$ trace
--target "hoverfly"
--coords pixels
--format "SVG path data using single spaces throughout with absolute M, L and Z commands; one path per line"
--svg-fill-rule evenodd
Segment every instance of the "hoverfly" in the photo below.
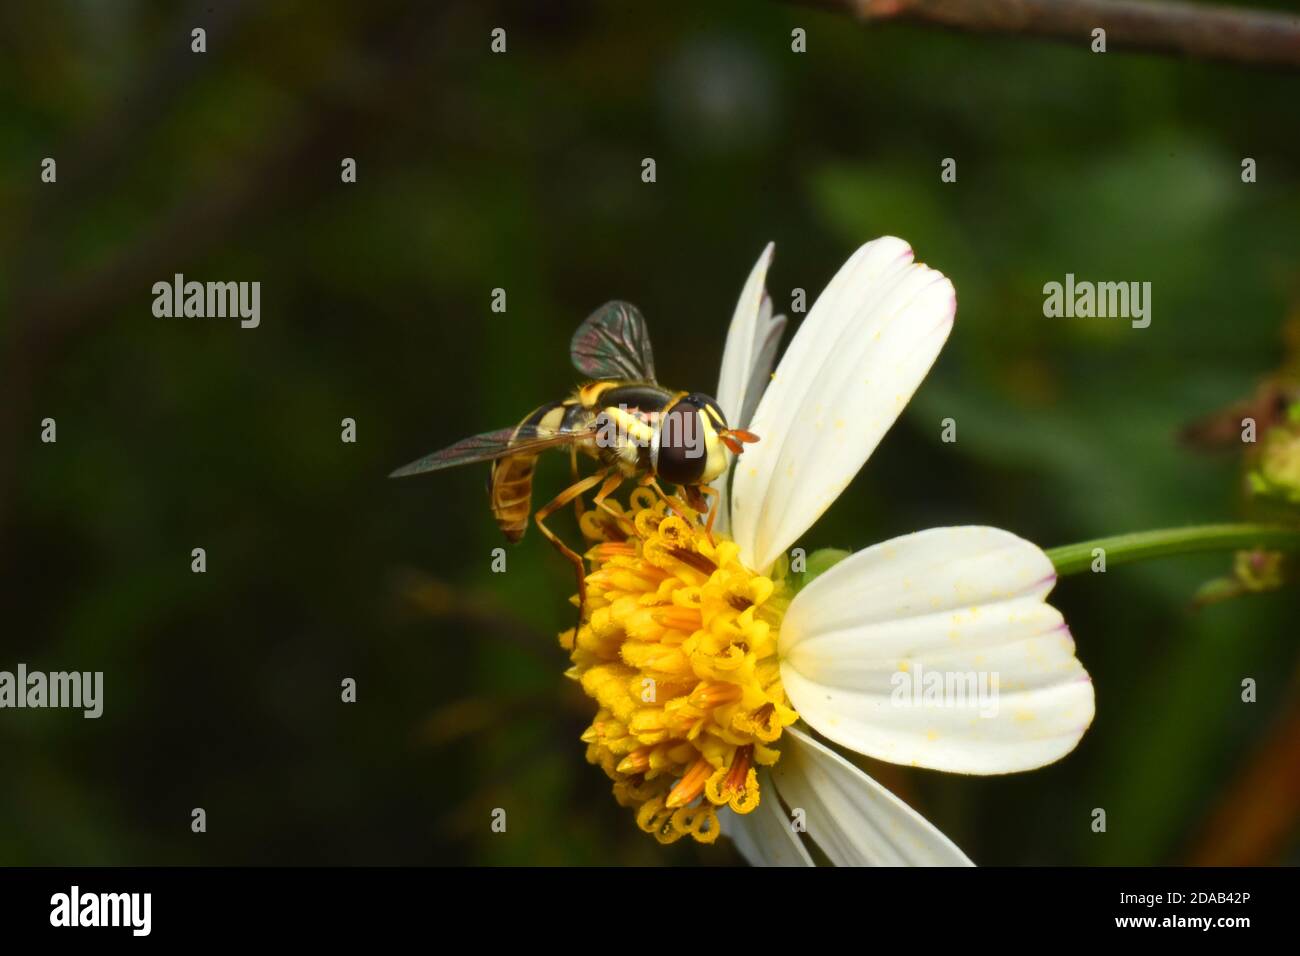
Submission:
M 716 400 L 701 393 L 668 390 L 656 382 L 652 349 L 645 321 L 636 307 L 616 300 L 595 311 L 579 327 L 570 341 L 570 356 L 577 370 L 592 379 L 565 399 L 540 405 L 516 426 L 472 436 L 397 469 L 390 477 L 403 477 L 479 462 L 492 462 L 488 487 L 491 511 L 509 541 L 518 542 L 525 533 L 531 508 L 532 483 L 537 456 L 547 449 L 569 449 L 575 481 L 535 513 L 539 531 L 576 567 L 580 602 L 585 604 L 585 567 L 582 558 L 544 524 L 550 515 L 572 503 L 581 509 L 581 496 L 597 487 L 592 504 L 597 507 L 624 482 L 636 478 L 666 498 L 656 479 L 679 485 L 691 509 L 703 513 L 707 497 L 717 498 L 717 491 L 708 484 L 726 473 L 729 454 L 740 455 L 744 444 L 758 438 L 744 429 L 729 427 Z M 595 473 L 578 478 L 577 457 L 580 452 L 598 461 Z M 711 532 L 716 507 L 708 507 L 708 527 Z

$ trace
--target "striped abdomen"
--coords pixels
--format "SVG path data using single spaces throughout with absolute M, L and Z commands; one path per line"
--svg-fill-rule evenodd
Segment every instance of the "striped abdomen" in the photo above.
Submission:
M 524 536 L 531 514 L 532 482 L 538 454 L 534 452 L 507 456 L 493 461 L 489 482 L 490 507 L 499 526 L 509 541 L 517 542 Z M 572 400 L 542 405 L 524 419 L 518 427 L 535 426 L 542 429 L 559 431 L 573 427 L 575 419 L 583 409 Z

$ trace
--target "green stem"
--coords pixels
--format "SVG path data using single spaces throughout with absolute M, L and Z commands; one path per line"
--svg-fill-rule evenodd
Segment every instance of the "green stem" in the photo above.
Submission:
M 1089 571 L 1094 560 L 1094 549 L 1104 549 L 1106 566 L 1189 553 L 1264 548 L 1275 550 L 1300 551 L 1300 529 L 1281 525 L 1239 523 L 1206 525 L 1138 532 L 1057 547 L 1046 551 L 1060 576 Z

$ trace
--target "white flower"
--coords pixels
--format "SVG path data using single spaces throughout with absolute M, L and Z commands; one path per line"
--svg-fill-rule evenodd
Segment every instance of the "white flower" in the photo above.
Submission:
M 797 593 L 780 625 L 780 675 L 790 702 L 809 727 L 837 744 L 879 760 L 964 774 L 998 774 L 1032 769 L 1056 761 L 1074 748 L 1094 716 L 1094 692 L 1061 614 L 1044 601 L 1056 578 L 1051 562 L 1038 547 L 1006 531 L 984 527 L 950 527 L 902 536 L 851 555 Z M 762 574 L 772 567 L 843 491 L 893 424 L 933 363 L 953 325 L 956 303 L 952 283 L 940 273 L 914 261 L 909 244 L 888 236 L 863 245 L 836 274 L 800 326 L 750 421 L 746 421 L 746 395 L 756 396 L 771 362 L 770 342 L 784 320 L 773 317 L 764 284 L 773 246 L 764 251 L 743 289 L 727 338 L 717 398 L 730 424 L 760 436 L 737 461 L 719 521 L 739 545 L 741 562 Z M 785 729 L 779 762 L 759 774 L 761 792 L 774 793 L 748 815 L 726 814 L 722 825 L 751 863 L 812 864 L 785 808 L 801 810 L 810 839 L 836 864 L 970 864 L 943 834 L 859 769 L 796 725 Z M 896 698 L 900 674 L 996 674 L 997 706 L 992 714 L 975 699 Z

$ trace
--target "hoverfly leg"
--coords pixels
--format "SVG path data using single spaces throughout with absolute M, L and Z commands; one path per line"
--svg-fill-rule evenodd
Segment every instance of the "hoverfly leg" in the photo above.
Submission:
M 576 482 L 565 489 L 535 513 L 534 519 L 540 531 L 564 557 L 574 565 L 577 577 L 579 603 L 578 608 L 580 625 L 586 599 L 586 570 L 584 558 L 572 550 L 553 532 L 545 524 L 545 519 L 571 502 L 606 478 L 605 471 L 599 471 Z
M 608 476 L 594 497 L 592 502 L 593 506 L 602 509 L 617 521 L 623 520 L 625 516 L 615 510 L 607 504 L 605 499 L 623 484 L 625 477 L 620 473 L 616 471 Z
M 571 470 L 572 481 L 576 483 L 580 480 L 580 476 L 578 462 L 578 450 L 576 444 L 570 448 Z M 574 498 L 575 516 L 581 526 L 581 520 L 585 510 L 584 504 L 581 495 Z
M 707 511 L 707 518 L 705 526 L 705 530 L 711 544 L 716 545 L 712 532 L 717 515 L 720 496 L 718 490 L 708 485 L 699 485 L 692 488 L 695 498 L 690 504 L 694 505 L 698 502 L 700 511 Z
M 692 510 L 681 499 L 674 495 L 669 495 L 664 491 L 654 476 L 647 476 L 643 483 L 654 490 L 659 496 L 662 501 L 676 514 L 684 516 L 685 512 Z

